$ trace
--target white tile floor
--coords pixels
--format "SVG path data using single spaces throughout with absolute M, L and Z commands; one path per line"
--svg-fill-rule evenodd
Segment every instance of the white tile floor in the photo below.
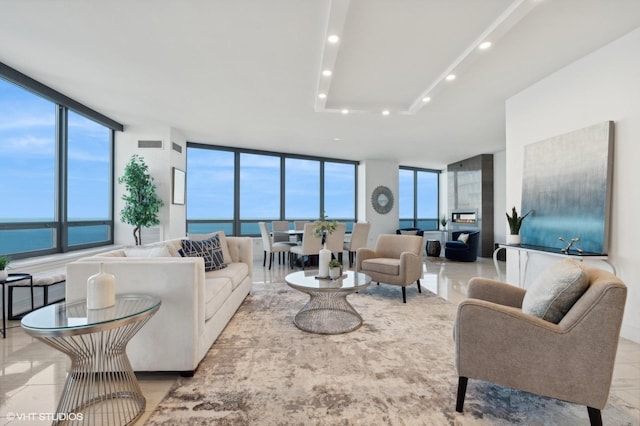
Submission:
M 10 321 L 6 339 L 0 339 L 0 425 L 13 424 L 22 426 L 50 424 L 51 421 L 40 420 L 40 416 L 54 413 L 62 390 L 69 362 L 65 355 L 26 335 L 21 329 L 18 321 Z M 464 298 L 468 279 L 474 276 L 497 277 L 492 261 L 484 258 L 472 263 L 448 262 L 441 258 L 426 258 L 424 277 L 421 281 L 423 286 L 453 303 L 458 303 Z M 640 407 L 640 344 L 621 339 L 617 356 L 611 393 L 635 407 Z M 168 391 L 177 378 L 177 374 L 139 374 L 138 378 L 143 392 L 147 400 L 146 412 L 136 424 L 142 425 Z M 282 281 L 284 276 L 291 271 L 286 266 L 277 265 L 270 271 L 262 267 L 261 261 L 254 264 L 254 281 Z M 27 416 L 27 420 L 14 419 L 15 415 Z

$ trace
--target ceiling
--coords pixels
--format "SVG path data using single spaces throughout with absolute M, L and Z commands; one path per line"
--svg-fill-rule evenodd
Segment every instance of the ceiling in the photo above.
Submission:
M 478 154 L 500 151 L 505 145 L 505 100 L 539 80 L 596 49 L 640 26 L 640 0 L 371 0 L 120 0 L 98 1 L 72 0 L 0 0 L 0 61 L 126 126 L 174 126 L 188 141 L 356 160 L 393 160 L 402 165 L 435 168 Z M 493 42 L 491 48 L 481 51 L 476 48 L 484 39 Z M 341 38 L 337 44 L 327 44 L 327 37 L 335 33 Z M 327 66 L 333 71 L 329 79 L 320 74 Z M 457 76 L 452 82 L 442 81 L 451 72 Z

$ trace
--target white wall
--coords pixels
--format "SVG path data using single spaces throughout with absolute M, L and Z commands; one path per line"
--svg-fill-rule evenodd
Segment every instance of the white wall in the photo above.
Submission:
M 506 203 L 506 151 L 504 150 L 493 153 L 494 181 L 494 242 L 498 243 L 505 242 L 506 238 L 508 225 L 505 214 L 508 209 Z
M 145 234 L 158 239 L 168 239 L 185 235 L 185 205 L 171 205 L 172 185 L 172 166 L 186 171 L 186 140 L 179 132 L 167 127 L 141 127 L 127 126 L 124 132 L 117 132 L 115 140 L 115 162 L 114 237 L 114 244 L 134 245 L 135 241 L 132 234 L 134 227 L 120 222 L 120 214 L 124 204 L 121 198 L 124 192 L 124 184 L 117 183 L 117 179 L 123 175 L 124 169 L 133 154 L 141 155 L 148 166 L 150 175 L 154 178 L 158 195 L 164 203 L 159 213 L 160 225 L 153 233 L 146 230 Z M 163 140 L 162 148 L 138 148 L 138 140 Z M 182 155 L 171 149 L 172 140 L 183 147 Z M 152 242 L 148 237 L 145 241 L 143 234 L 143 243 Z
M 368 247 L 374 248 L 378 236 L 382 234 L 395 233 L 399 223 L 398 196 L 398 188 L 399 184 L 398 179 L 398 163 L 375 160 L 367 160 L 361 162 L 358 169 L 358 220 L 371 223 L 371 227 L 368 239 Z M 377 213 L 373 208 L 371 202 L 371 196 L 374 189 L 380 185 L 387 186 L 392 192 L 394 196 L 394 202 L 392 210 L 388 213 L 384 215 Z
M 506 175 L 507 205 L 520 207 L 522 182 L 523 147 L 528 144 L 608 120 L 615 121 L 613 184 L 609 256 L 609 260 L 628 287 L 628 293 L 622 332 L 622 336 L 640 343 L 640 273 L 640 255 L 638 249 L 640 238 L 640 228 L 636 225 L 640 204 L 640 168 L 638 164 L 640 151 L 640 28 L 571 64 L 521 92 L 506 102 Z M 527 270 L 528 281 L 549 261 L 541 259 L 537 255 L 531 257 Z M 516 261 L 509 256 L 509 267 Z M 599 262 L 604 269 L 608 267 Z

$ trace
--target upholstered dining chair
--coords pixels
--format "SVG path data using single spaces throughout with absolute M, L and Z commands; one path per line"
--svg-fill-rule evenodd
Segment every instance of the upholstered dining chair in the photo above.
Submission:
M 359 248 L 356 254 L 356 271 L 369 275 L 374 281 L 400 286 L 402 289 L 403 303 L 406 303 L 406 286 L 416 281 L 419 293 L 421 291 L 420 282 L 423 272 L 422 245 L 423 238 L 419 236 L 409 235 L 382 234 L 378 237 L 375 249 Z
M 348 256 L 349 266 L 354 263 L 354 259 L 357 249 L 362 248 L 367 246 L 368 237 L 371 225 L 370 223 L 356 222 L 353 226 L 351 237 L 349 241 L 345 241 L 343 245 L 343 250 L 348 251 Z
M 263 245 L 264 254 L 263 263 L 263 268 L 266 264 L 267 252 L 269 255 L 269 270 L 271 269 L 274 257 L 275 252 L 287 254 L 290 251 L 291 247 L 288 243 L 274 242 L 272 241 L 266 222 L 259 222 L 259 226 Z
M 338 223 L 335 230 L 330 234 L 327 235 L 326 240 L 326 245 L 327 249 L 331 251 L 333 255 L 337 257 L 341 262 L 346 229 L 346 224 L 342 223 Z
M 572 260 L 564 260 L 554 265 L 538 277 L 526 290 L 491 279 L 473 278 L 468 285 L 468 298 L 459 305 L 454 329 L 455 347 L 455 360 L 459 377 L 456 410 L 462 413 L 468 379 L 475 379 L 587 406 L 591 425 L 602 425 L 601 411 L 606 405 L 610 389 L 627 291 L 623 282 L 613 274 Z
M 302 241 L 301 245 L 294 246 L 290 248 L 291 253 L 296 255 L 296 259 L 301 258 L 302 270 L 305 266 L 305 261 L 304 256 L 318 255 L 320 250 L 322 247 L 322 238 L 314 235 L 314 223 L 305 223 Z
M 288 233 L 282 231 L 289 231 L 289 221 L 272 221 L 271 225 L 272 233 L 272 241 L 275 243 L 282 243 L 287 244 L 291 246 L 297 245 L 297 242 L 292 242 Z M 278 252 L 278 259 L 280 264 L 281 260 L 281 256 L 285 253 Z

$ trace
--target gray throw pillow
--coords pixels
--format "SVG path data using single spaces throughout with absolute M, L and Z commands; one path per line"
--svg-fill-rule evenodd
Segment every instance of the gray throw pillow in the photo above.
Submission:
M 204 259 L 205 269 L 206 272 L 222 269 L 228 266 L 224 261 L 223 253 L 221 248 L 219 236 L 216 235 L 210 238 L 200 241 L 186 240 L 182 240 L 181 243 L 186 256 L 193 257 L 201 257 Z
M 589 284 L 587 275 L 574 260 L 568 259 L 555 264 L 542 273 L 532 284 L 524 296 L 522 307 L 523 312 L 557 324 L 587 289 Z

